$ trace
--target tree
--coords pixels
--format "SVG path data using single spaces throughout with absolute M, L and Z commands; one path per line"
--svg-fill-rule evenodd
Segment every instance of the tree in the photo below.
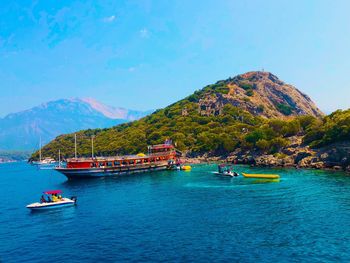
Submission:
M 270 149 L 270 142 L 264 139 L 261 139 L 257 141 L 256 144 L 256 145 L 259 150 L 266 151 Z

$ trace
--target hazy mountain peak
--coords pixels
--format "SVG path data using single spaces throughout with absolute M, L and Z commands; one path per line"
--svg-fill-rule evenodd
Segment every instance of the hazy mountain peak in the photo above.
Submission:
M 118 124 L 138 119 L 148 114 L 149 112 L 130 110 L 123 108 L 108 106 L 91 98 L 70 98 L 55 100 L 43 103 L 30 109 L 10 114 L 0 120 L 0 150 L 24 150 L 37 148 L 39 137 L 42 137 L 44 144 L 61 134 L 69 133 L 85 129 L 100 128 L 108 128 Z
M 118 107 L 114 107 L 103 104 L 92 98 L 81 98 L 79 100 L 88 104 L 94 109 L 99 112 L 106 116 L 112 119 L 127 119 L 128 115 L 128 110 L 124 108 Z

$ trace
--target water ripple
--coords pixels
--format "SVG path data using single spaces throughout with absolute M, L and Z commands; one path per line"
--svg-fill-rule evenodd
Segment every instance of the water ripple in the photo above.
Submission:
M 211 173 L 216 170 L 215 165 L 198 165 L 190 172 L 165 172 L 113 178 L 102 178 L 95 180 L 67 181 L 64 177 L 52 171 L 45 170 L 39 171 L 25 164 L 0 165 L 0 183 L 3 199 L 0 203 L 0 260 L 7 262 L 46 262 L 48 258 L 53 261 L 86 262 L 114 262 L 119 261 L 142 262 L 168 261 L 225 262 L 229 261 L 250 262 L 284 262 L 346 262 L 350 260 L 350 255 L 348 251 L 350 210 L 350 178 L 341 173 L 305 170 L 281 169 L 254 169 L 243 166 L 235 167 L 239 173 L 243 171 L 255 173 L 279 173 L 282 177 L 279 182 L 238 178 L 221 177 Z M 69 208 L 35 213 L 28 212 L 25 205 L 36 200 L 43 189 L 61 188 L 68 195 L 78 195 L 78 206 Z

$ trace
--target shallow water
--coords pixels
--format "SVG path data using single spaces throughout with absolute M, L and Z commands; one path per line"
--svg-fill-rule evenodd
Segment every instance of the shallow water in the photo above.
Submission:
M 69 262 L 126 261 L 143 262 L 166 261 L 184 261 L 209 262 L 213 261 L 268 262 L 350 262 L 350 252 L 348 248 L 350 238 L 350 178 L 344 174 L 331 172 L 287 169 L 283 170 L 254 169 L 238 165 L 237 170 L 255 173 L 263 172 L 280 174 L 282 178 L 279 182 L 240 178 L 221 177 L 212 173 L 217 170 L 215 165 L 196 165 L 191 172 L 175 171 L 168 171 L 109 178 L 105 178 L 77 181 L 67 181 L 65 177 L 53 171 L 37 169 L 24 163 L 0 165 L 0 262 L 43 262 L 52 261 Z M 28 211 L 24 206 L 38 200 L 42 191 L 49 189 L 62 189 L 67 196 L 78 195 L 78 206 L 36 213 Z

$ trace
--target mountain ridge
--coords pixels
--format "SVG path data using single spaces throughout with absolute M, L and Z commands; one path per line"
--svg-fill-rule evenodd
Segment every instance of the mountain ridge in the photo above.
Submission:
M 135 120 L 149 113 L 149 111 L 140 111 L 130 110 L 123 108 L 108 106 L 91 99 L 70 98 L 68 99 L 60 99 L 43 103 L 30 109 L 14 113 L 9 114 L 0 119 L 0 150 L 29 150 L 38 148 L 39 137 L 42 137 L 44 143 L 63 133 L 69 133 L 85 129 L 94 128 L 107 128 L 122 123 Z M 109 115 L 105 112 L 112 112 Z

